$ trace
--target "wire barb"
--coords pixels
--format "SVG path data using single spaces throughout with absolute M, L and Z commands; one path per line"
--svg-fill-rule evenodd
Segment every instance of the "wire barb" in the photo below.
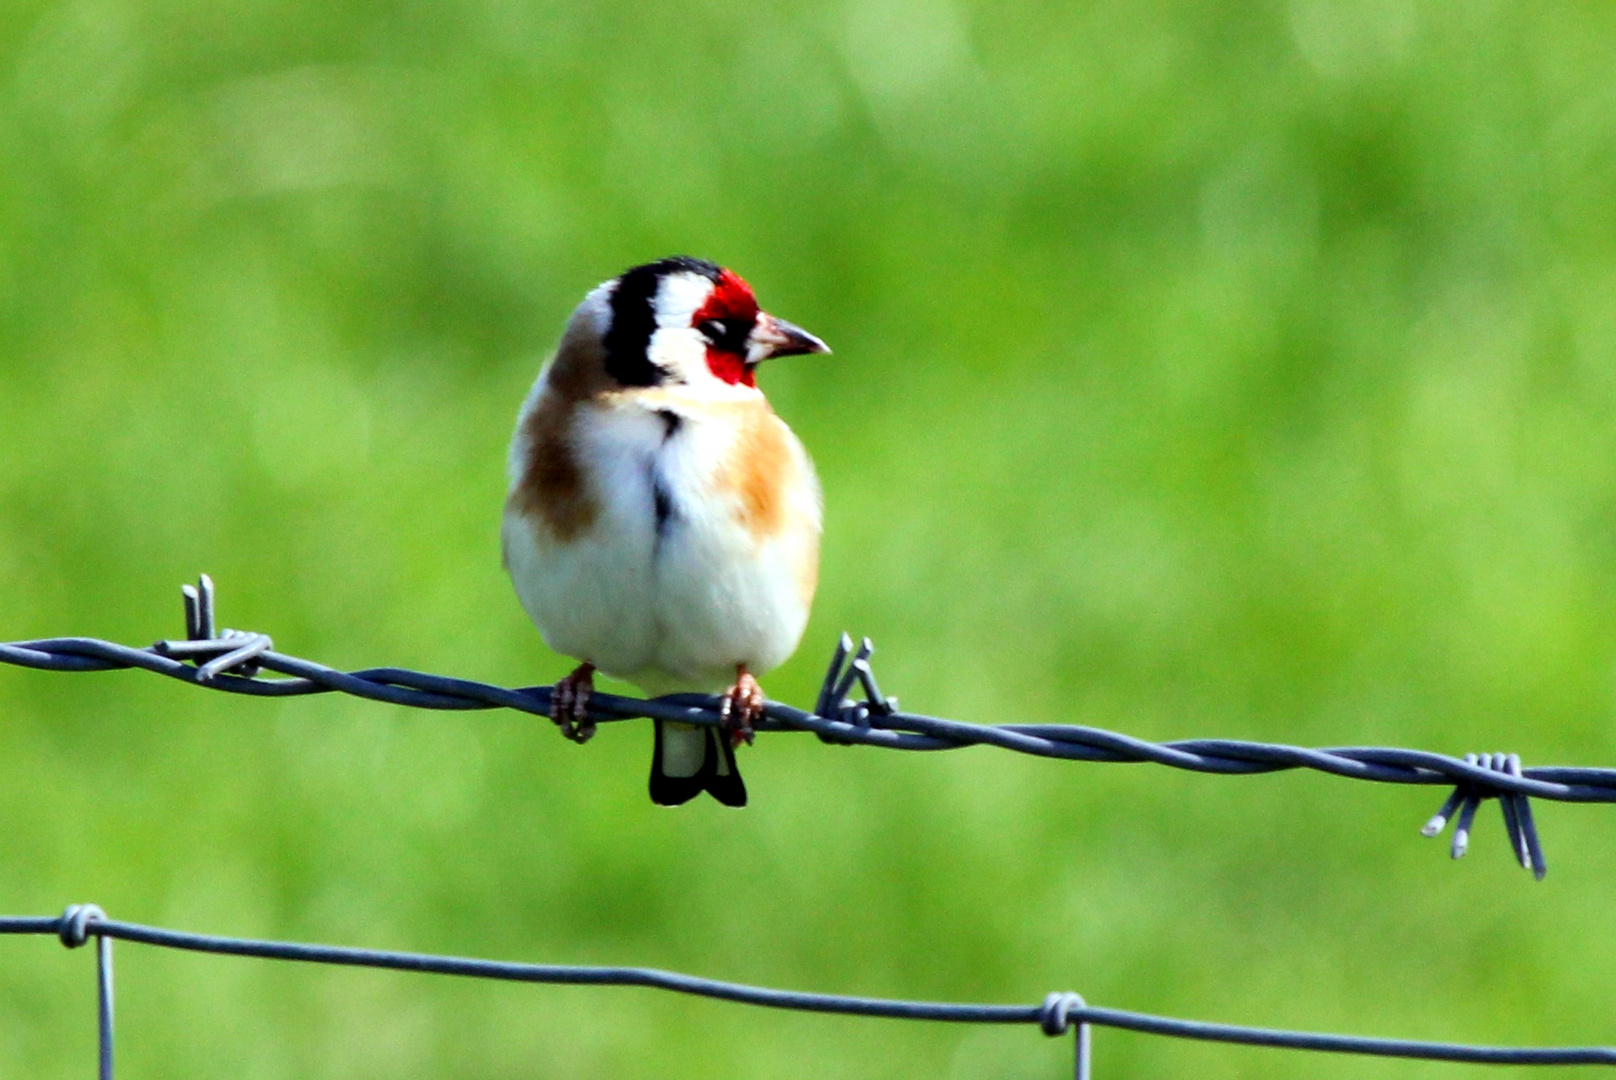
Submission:
M 196 680 L 205 684 L 222 674 L 229 673 L 252 679 L 260 672 L 259 657 L 273 649 L 273 641 L 268 635 L 228 629 L 216 633 L 215 604 L 215 587 L 209 575 L 201 574 L 197 586 L 183 585 L 181 589 L 184 603 L 187 638 L 183 641 L 163 640 L 155 643 L 153 649 L 160 655 L 193 660 L 196 664 Z
M 860 731 L 872 730 L 871 716 L 883 717 L 896 715 L 899 699 L 883 695 L 876 680 L 869 660 L 875 649 L 870 638 L 864 637 L 856 654 L 852 652 L 852 638 L 844 632 L 839 639 L 816 700 L 814 715 L 823 719 L 848 725 Z M 851 746 L 852 741 L 822 730 L 817 733 L 822 742 Z M 864 691 L 865 701 L 852 701 L 848 696 L 856 683 Z
M 1528 796 L 1520 790 L 1494 786 L 1485 778 L 1461 780 L 1436 814 L 1429 819 L 1421 830 L 1422 836 L 1431 837 L 1439 836 L 1457 809 L 1457 819 L 1451 846 L 1451 857 L 1456 860 L 1466 854 L 1475 815 L 1482 801 L 1492 798 L 1499 800 L 1507 837 L 1513 855 L 1522 867 L 1531 871 L 1535 879 L 1541 881 L 1546 876 L 1547 868 Z M 1471 754 L 1465 755 L 1464 762 L 1477 770 L 1518 780 L 1526 777 L 1518 754 Z

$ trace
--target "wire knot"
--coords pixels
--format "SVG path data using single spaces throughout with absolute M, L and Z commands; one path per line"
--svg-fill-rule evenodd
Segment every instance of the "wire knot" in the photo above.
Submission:
M 861 729 L 871 728 L 870 716 L 890 716 L 898 710 L 898 698 L 884 696 L 877 683 L 869 661 L 875 647 L 867 636 L 855 654 L 851 636 L 843 632 L 828 668 L 815 705 L 814 714 L 825 719 L 840 721 Z M 856 683 L 864 690 L 866 700 L 859 702 L 851 701 L 848 696 Z M 851 741 L 822 733 L 818 737 L 824 742 L 851 746 Z
M 196 682 L 208 683 L 221 674 L 233 674 L 245 678 L 254 678 L 260 669 L 258 658 L 273 648 L 273 641 L 268 635 L 226 628 L 216 629 L 214 584 L 208 575 L 202 574 L 196 586 L 183 585 L 187 639 L 158 641 L 153 648 L 161 655 L 193 661 L 197 666 Z
M 1497 797 L 1502 810 L 1506 832 L 1514 855 L 1522 867 L 1532 871 L 1536 879 L 1542 880 L 1546 873 L 1546 865 L 1528 796 L 1472 781 L 1464 781 L 1459 784 L 1437 813 L 1430 818 L 1421 831 L 1425 837 L 1435 837 L 1443 831 L 1450 819 L 1457 815 L 1451 849 L 1451 857 L 1458 860 L 1467 852 L 1474 818 L 1481 801 Z M 1473 754 L 1465 755 L 1466 764 L 1514 778 L 1523 776 L 1519 754 Z
M 1046 996 L 1039 1012 L 1039 1025 L 1044 1034 L 1053 1037 L 1063 1035 L 1070 1028 L 1070 1015 L 1072 1011 L 1086 1008 L 1085 998 L 1074 992 L 1051 992 Z
M 106 917 L 102 909 L 93 904 L 73 904 L 66 908 L 58 923 L 58 936 L 62 944 L 68 948 L 76 948 L 84 945 L 88 939 L 88 930 L 90 923 L 104 921 Z

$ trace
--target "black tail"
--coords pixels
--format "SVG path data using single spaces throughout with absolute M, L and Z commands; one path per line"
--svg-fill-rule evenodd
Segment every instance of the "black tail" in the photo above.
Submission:
M 668 806 L 684 804 L 705 790 L 722 804 L 733 807 L 745 806 L 747 801 L 745 785 L 739 773 L 728 733 L 715 727 L 690 725 L 656 720 L 654 750 L 649 782 L 649 794 L 654 803 Z

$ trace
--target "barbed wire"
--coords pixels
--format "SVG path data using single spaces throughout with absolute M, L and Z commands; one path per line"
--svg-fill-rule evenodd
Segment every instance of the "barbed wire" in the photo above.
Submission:
M 779 1009 L 863 1017 L 960 1023 L 1036 1025 L 1046 1036 L 1058 1037 L 1074 1029 L 1074 1078 L 1092 1080 L 1092 1027 L 1105 1027 L 1176 1038 L 1276 1048 L 1477 1064 L 1548 1065 L 1616 1065 L 1616 1047 L 1503 1047 L 1325 1034 L 1195 1021 L 1087 1004 L 1078 993 L 1052 992 L 1036 1005 L 971 1004 L 875 998 L 774 989 L 649 968 L 535 964 L 291 942 L 204 935 L 109 919 L 98 906 L 70 905 L 60 917 L 0 917 L 0 934 L 55 935 L 68 949 L 82 946 L 92 937 L 96 939 L 99 1080 L 114 1080 L 114 994 L 111 941 L 117 939 L 176 950 L 309 963 L 385 969 L 528 983 L 639 987 Z
M 1540 879 L 1546 871 L 1528 798 L 1534 796 L 1570 802 L 1616 802 L 1616 769 L 1523 767 L 1515 754 L 1468 755 L 1462 759 L 1422 751 L 1375 747 L 1316 749 L 1232 740 L 1203 739 L 1156 743 L 1096 728 L 1048 724 L 979 725 L 904 712 L 878 688 L 870 663 L 873 647 L 867 638 L 856 652 L 850 638 L 842 635 L 812 713 L 770 701 L 758 731 L 811 731 L 828 743 L 929 751 L 984 745 L 1045 757 L 1101 762 L 1149 762 L 1206 774 L 1245 775 L 1303 768 L 1359 780 L 1411 784 L 1454 784 L 1456 789 L 1422 832 L 1433 836 L 1456 816 L 1453 856 L 1463 855 L 1480 801 L 1499 798 L 1513 851 Z M 95 905 L 74 905 L 59 917 L 0 917 L 0 934 L 54 934 L 70 948 L 96 937 L 101 1078 L 111 1080 L 113 1063 L 112 938 L 181 950 L 530 982 L 644 987 L 769 1007 L 859 1016 L 972 1023 L 1036 1024 L 1051 1037 L 1075 1028 L 1074 1069 L 1079 1080 L 1090 1077 L 1091 1026 L 1105 1026 L 1164 1036 L 1258 1046 L 1486 1064 L 1555 1065 L 1616 1064 L 1616 1047 L 1523 1048 L 1467 1045 L 1290 1031 L 1194 1021 L 1089 1005 L 1076 993 L 1052 993 L 1039 1005 L 979 1005 L 909 1001 L 783 991 L 652 969 L 531 964 L 202 935 L 108 919 Z M 510 688 L 396 668 L 373 668 L 348 672 L 277 652 L 268 635 L 216 628 L 214 585 L 204 574 L 197 586 L 184 586 L 186 637 L 139 648 L 76 636 L 0 644 L 0 662 L 54 671 L 144 670 L 223 692 L 278 697 L 338 692 L 393 704 L 448 710 L 506 708 L 549 717 L 550 686 Z M 720 726 L 720 699 L 709 695 L 677 695 L 650 700 L 596 693 L 589 700 L 590 719 L 598 723 L 644 717 Z
M 897 698 L 882 694 L 869 661 L 874 648 L 867 637 L 855 653 L 851 638 L 844 633 L 835 651 L 812 713 L 771 700 L 755 730 L 812 732 L 828 743 L 926 752 L 986 745 L 1040 757 L 1108 763 L 1152 763 L 1199 773 L 1246 776 L 1302 768 L 1351 779 L 1391 784 L 1454 785 L 1454 791 L 1420 831 L 1434 837 L 1456 818 L 1451 856 L 1465 855 L 1478 806 L 1487 799 L 1499 799 L 1512 855 L 1540 880 L 1547 870 L 1529 796 L 1565 802 L 1616 802 L 1616 768 L 1522 766 L 1518 754 L 1467 754 L 1463 759 L 1426 751 L 1385 747 L 1311 748 L 1228 739 L 1194 739 L 1157 743 L 1099 728 L 1060 724 L 976 724 L 899 711 Z M 183 585 L 187 637 L 138 648 L 87 637 L 62 637 L 0 644 L 0 663 L 53 671 L 144 670 L 214 690 L 252 696 L 287 697 L 336 692 L 386 703 L 438 710 L 509 709 L 549 717 L 551 686 L 511 688 L 387 666 L 347 672 L 275 651 L 269 635 L 216 628 L 214 585 L 205 574 L 197 586 Z M 588 700 L 589 720 L 600 723 L 647 717 L 716 727 L 723 724 L 719 697 L 685 693 L 648 700 L 596 692 Z M 862 701 L 848 698 L 857 688 L 865 693 Z M 265 670 L 284 678 L 259 678 Z

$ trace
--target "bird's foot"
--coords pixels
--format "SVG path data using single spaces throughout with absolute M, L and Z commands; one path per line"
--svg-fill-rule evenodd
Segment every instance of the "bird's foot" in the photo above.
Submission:
M 596 724 L 588 718 L 587 705 L 592 692 L 594 667 L 591 663 L 585 662 L 556 684 L 551 693 L 550 719 L 556 723 L 564 737 L 579 744 L 587 742 L 595 734 Z
M 763 719 L 765 699 L 756 678 L 742 666 L 738 668 L 736 682 L 723 696 L 721 710 L 721 723 L 730 736 L 732 746 L 738 746 L 743 742 L 751 744 L 755 737 L 754 724 Z

